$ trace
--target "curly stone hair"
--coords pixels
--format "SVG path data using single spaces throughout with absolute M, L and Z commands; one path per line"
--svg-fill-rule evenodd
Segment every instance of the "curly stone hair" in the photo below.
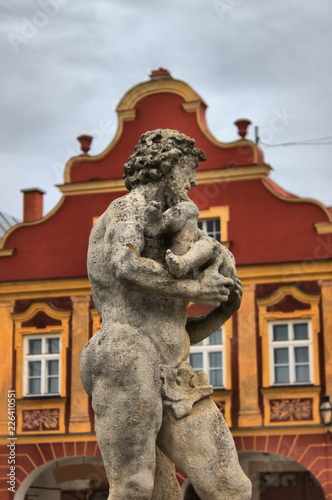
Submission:
M 124 178 L 126 189 L 131 190 L 138 185 L 147 183 L 158 180 L 177 163 L 180 158 L 184 156 L 192 156 L 196 161 L 198 166 L 199 161 L 205 161 L 206 157 L 203 151 L 197 148 L 193 139 L 175 130 L 167 129 L 157 129 L 152 131 L 148 131 L 142 135 L 128 161 L 124 166 Z

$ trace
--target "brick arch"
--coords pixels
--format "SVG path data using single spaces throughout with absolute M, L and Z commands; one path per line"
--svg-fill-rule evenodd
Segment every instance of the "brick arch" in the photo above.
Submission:
M 238 452 L 245 451 L 250 451 L 269 452 L 284 456 L 301 464 L 312 473 L 312 474 L 320 483 L 324 491 L 327 500 L 332 500 L 332 469 L 330 465 L 332 458 L 332 440 L 329 434 L 304 435 L 296 434 L 292 435 L 264 436 L 243 436 L 234 438 Z
M 69 441 L 67 442 L 33 443 L 16 445 L 16 461 L 15 465 L 16 487 L 16 492 L 24 480 L 35 470 L 45 464 L 61 458 L 68 458 L 78 456 L 88 456 L 101 458 L 100 451 L 96 441 L 83 441 L 81 442 Z M 2 500 L 12 500 L 13 494 L 8 491 L 7 478 L 7 474 L 9 471 L 9 466 L 7 462 L 8 458 L 8 449 L 5 444 L 0 451 L 0 496 Z

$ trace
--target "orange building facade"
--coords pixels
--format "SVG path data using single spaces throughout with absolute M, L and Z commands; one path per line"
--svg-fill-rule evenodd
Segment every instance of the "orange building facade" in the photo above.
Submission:
M 319 410 L 323 395 L 332 395 L 332 212 L 322 204 L 288 193 L 273 182 L 262 152 L 256 144 L 246 138 L 247 120 L 236 121 L 239 138 L 232 143 L 221 143 L 213 137 L 205 122 L 206 103 L 187 83 L 172 78 L 168 71 L 160 69 L 152 72 L 149 80 L 135 86 L 126 93 L 117 107 L 118 129 L 113 140 L 102 154 L 92 157 L 88 154 L 91 137 L 81 136 L 82 154 L 70 160 L 65 167 L 64 182 L 59 188 L 63 195 L 57 206 L 44 217 L 42 213 L 43 192 L 38 189 L 24 190 L 24 221 L 8 230 L 0 244 L 0 296 L 1 408 L 0 419 L 1 447 L 1 498 L 20 500 L 44 499 L 53 500 L 102 500 L 107 498 L 107 483 L 94 432 L 93 412 L 78 375 L 80 353 L 87 340 L 99 329 L 100 319 L 93 305 L 86 269 L 88 237 L 94 221 L 114 199 L 125 194 L 122 168 L 142 133 L 156 128 L 176 129 L 194 138 L 198 147 L 206 153 L 207 159 L 198 169 L 198 185 L 192 189 L 191 197 L 200 209 L 201 226 L 230 249 L 235 257 L 244 292 L 241 308 L 211 339 L 192 349 L 191 361 L 195 369 L 205 369 L 215 388 L 213 398 L 225 417 L 234 437 L 242 466 L 253 483 L 253 500 L 295 499 L 308 500 L 332 499 L 332 442 L 328 427 L 321 424 Z M 188 479 L 178 470 L 184 500 L 197 499 Z M 200 314 L 204 308 L 192 305 L 190 314 Z

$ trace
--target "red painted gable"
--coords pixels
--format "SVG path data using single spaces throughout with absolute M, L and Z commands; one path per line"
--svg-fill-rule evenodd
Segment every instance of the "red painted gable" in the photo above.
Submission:
M 7 281 L 86 276 L 86 257 L 88 238 L 94 218 L 100 215 L 111 201 L 126 192 L 99 192 L 93 188 L 94 183 L 122 179 L 123 167 L 142 133 L 157 128 L 171 128 L 176 129 L 194 138 L 197 144 L 207 155 L 207 161 L 200 166 L 199 171 L 224 171 L 232 174 L 236 170 L 249 168 L 264 169 L 263 153 L 253 142 L 240 138 L 232 143 L 220 143 L 211 134 L 205 122 L 206 105 L 200 96 L 185 83 L 171 78 L 167 72 L 162 76 L 135 86 L 127 92 L 118 106 L 119 126 L 114 140 L 103 153 L 95 157 L 84 155 L 71 159 L 67 164 L 65 173 L 66 187 L 71 186 L 78 188 L 78 194 L 66 194 L 56 208 L 46 217 L 38 221 L 18 225 L 11 229 L 4 238 L 0 250 L 0 280 Z M 317 234 L 314 224 L 320 222 L 331 223 L 331 216 L 326 208 L 317 202 L 302 200 L 285 191 L 263 175 L 252 178 L 239 177 L 237 181 L 231 176 L 213 184 L 213 190 L 207 182 L 193 189 L 192 197 L 202 211 L 212 206 L 228 205 L 229 212 L 228 238 L 231 242 L 231 248 L 239 265 L 327 259 L 332 257 L 331 234 Z M 7 249 L 13 249 L 12 255 L 8 255 Z M 83 185 L 88 186 L 84 195 Z

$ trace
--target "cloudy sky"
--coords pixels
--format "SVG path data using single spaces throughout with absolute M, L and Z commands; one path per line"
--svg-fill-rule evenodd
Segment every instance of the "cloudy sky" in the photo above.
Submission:
M 0 22 L 1 79 L 0 114 L 2 123 L 0 155 L 0 210 L 21 218 L 22 200 L 21 188 L 39 187 L 45 190 L 45 211 L 52 209 L 61 196 L 54 185 L 63 183 L 63 167 L 69 158 L 79 153 L 76 137 L 84 132 L 96 136 L 90 154 L 98 154 L 109 144 L 115 132 L 117 123 L 115 107 L 125 92 L 132 86 L 147 79 L 151 70 L 161 67 L 169 69 L 173 77 L 186 81 L 205 99 L 209 106 L 207 116 L 209 127 L 217 139 L 227 142 L 237 139 L 233 120 L 245 116 L 259 127 L 262 146 L 267 163 L 273 166 L 272 178 L 286 189 L 298 195 L 317 199 L 332 206 L 332 100 L 331 96 L 332 0 L 282 0 L 271 2 L 260 0 L 119 0 L 9 0 L 2 3 Z M 254 139 L 253 125 L 249 137 Z

